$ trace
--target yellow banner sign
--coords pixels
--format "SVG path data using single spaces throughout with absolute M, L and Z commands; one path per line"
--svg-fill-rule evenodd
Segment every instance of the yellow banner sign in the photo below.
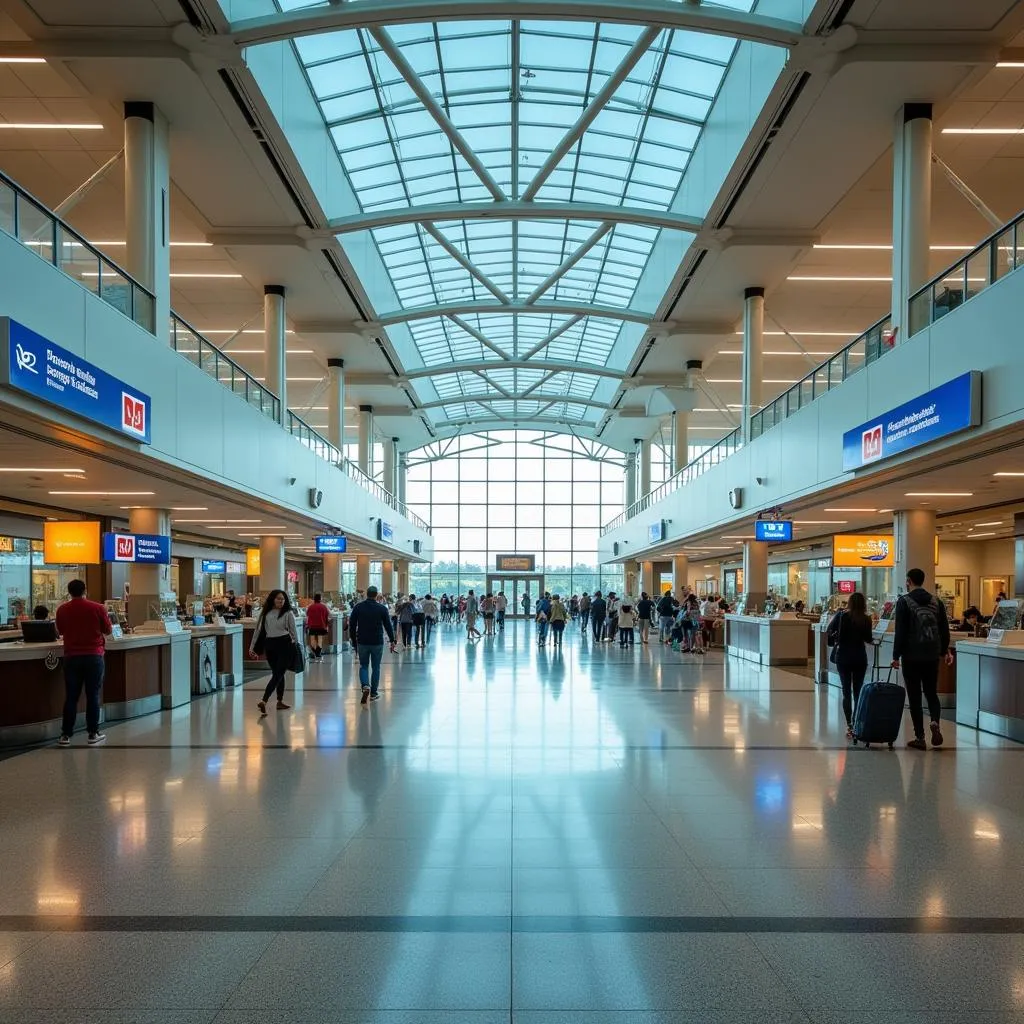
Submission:
M 0 536 L 0 553 L 14 553 L 14 537 Z
M 100 522 L 44 522 L 44 562 L 50 565 L 100 564 Z
M 833 566 L 842 568 L 859 567 L 892 567 L 895 563 L 895 544 L 893 535 L 836 535 L 833 539 Z
M 246 554 L 246 571 L 248 576 L 259 576 L 261 573 L 261 552 L 259 548 L 249 548 Z

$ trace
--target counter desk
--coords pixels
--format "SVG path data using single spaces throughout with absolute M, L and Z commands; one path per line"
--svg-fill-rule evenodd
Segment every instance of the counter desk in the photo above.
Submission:
M 244 681 L 244 627 L 241 622 L 233 623 L 229 622 L 221 625 L 192 626 L 188 630 L 192 638 L 197 639 L 207 637 L 214 638 L 216 650 L 216 684 L 218 688 L 229 686 L 241 686 Z
M 937 691 L 941 707 L 951 709 L 957 707 L 958 679 L 958 666 L 956 658 L 953 664 L 948 666 L 943 658 L 939 664 Z M 892 630 L 880 634 L 876 629 L 875 642 L 879 645 L 877 649 L 878 663 L 878 675 L 883 679 L 887 678 L 893 652 L 894 634 Z M 951 632 L 951 649 L 957 649 L 958 641 L 967 638 L 968 634 Z M 901 685 L 905 685 L 901 670 L 893 672 L 893 681 Z M 869 670 L 868 679 L 872 679 L 873 652 L 869 651 Z M 834 686 L 840 685 L 836 674 Z
M 1020 742 L 1024 742 L 1024 647 L 990 645 L 985 640 L 971 640 L 959 641 L 956 646 L 956 658 L 958 665 L 956 719 L 957 723 Z
M 20 641 L 22 637 L 22 633 L 20 626 L 17 628 L 8 628 L 0 629 L 0 644 L 10 643 Z
M 102 695 L 102 721 L 108 722 L 132 718 L 160 710 L 167 696 L 183 685 L 187 694 L 190 661 L 188 633 L 170 634 L 134 634 L 106 641 L 105 674 Z M 27 644 L 18 642 L 0 645 L 0 746 L 17 746 L 57 738 L 60 732 L 65 693 L 63 669 L 63 642 Z M 79 725 L 84 724 L 84 693 L 80 703 Z
M 728 655 L 753 661 L 766 666 L 806 666 L 808 661 L 810 626 L 809 620 L 794 618 L 775 618 L 747 615 L 728 614 L 725 618 L 725 642 Z

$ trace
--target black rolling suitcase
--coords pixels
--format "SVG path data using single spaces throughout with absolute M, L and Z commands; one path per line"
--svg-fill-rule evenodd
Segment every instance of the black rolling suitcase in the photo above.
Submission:
M 892 749 L 901 729 L 906 698 L 905 687 L 892 682 L 894 668 L 890 667 L 886 680 L 876 679 L 863 686 L 854 712 L 853 733 L 853 744 L 863 743 L 866 747 L 884 743 Z M 876 645 L 875 654 L 875 676 L 879 674 L 877 665 L 878 649 Z

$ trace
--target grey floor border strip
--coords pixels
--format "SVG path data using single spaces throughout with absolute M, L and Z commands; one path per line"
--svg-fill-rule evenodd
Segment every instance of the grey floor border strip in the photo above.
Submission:
M 66 932 L 111 933 L 152 932 L 175 933 L 377 933 L 398 934 L 415 933 L 494 934 L 499 933 L 569 935 L 584 934 L 752 934 L 891 935 L 1024 935 L 1024 917 L 973 917 L 742 917 L 596 916 L 397 916 L 267 915 L 240 916 L 216 915 L 94 915 L 72 916 L 30 915 L 0 915 L 0 932 Z

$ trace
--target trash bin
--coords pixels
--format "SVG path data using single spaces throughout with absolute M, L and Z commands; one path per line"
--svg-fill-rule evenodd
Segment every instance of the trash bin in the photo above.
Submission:
M 202 637 L 193 640 L 193 681 L 192 690 L 193 694 L 203 694 L 214 692 L 218 687 L 216 637 Z

